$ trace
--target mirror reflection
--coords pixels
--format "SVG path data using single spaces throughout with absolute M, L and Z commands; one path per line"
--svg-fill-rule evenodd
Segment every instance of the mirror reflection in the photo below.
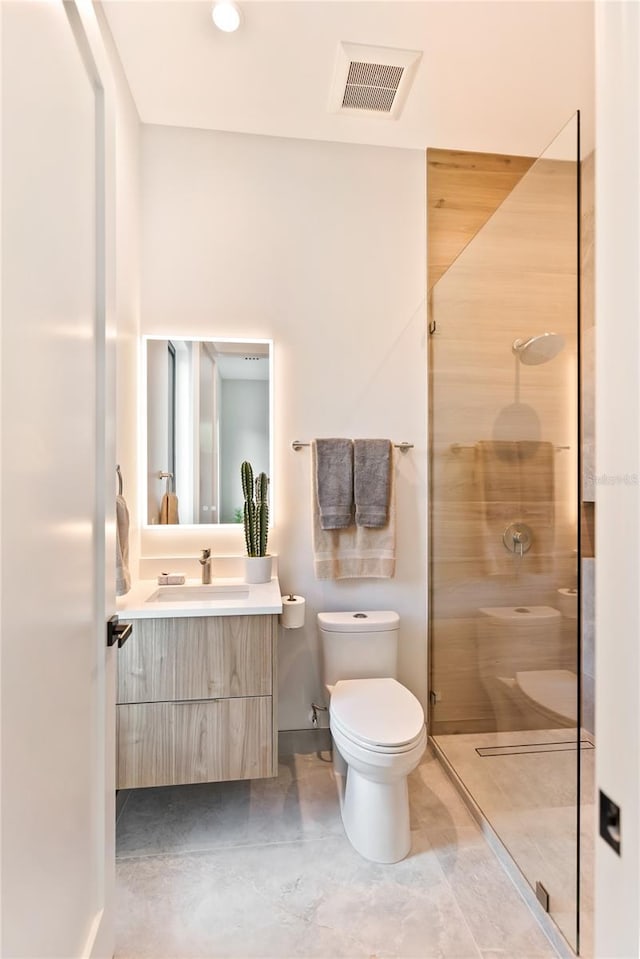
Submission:
M 239 469 L 243 460 L 249 459 L 257 469 L 271 475 L 270 450 L 271 411 L 270 406 L 271 341 L 261 340 L 197 339 L 146 337 L 147 521 L 148 525 L 223 524 L 241 523 L 243 500 Z

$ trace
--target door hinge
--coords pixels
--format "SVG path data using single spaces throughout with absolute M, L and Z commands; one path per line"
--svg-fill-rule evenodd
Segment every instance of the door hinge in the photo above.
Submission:
M 440 700 L 440 696 L 438 692 L 430 689 L 429 694 L 429 702 L 431 706 L 435 706 L 438 702 Z
M 540 903 L 547 913 L 550 911 L 549 897 L 549 893 L 541 882 L 537 880 L 536 885 L 536 897 Z

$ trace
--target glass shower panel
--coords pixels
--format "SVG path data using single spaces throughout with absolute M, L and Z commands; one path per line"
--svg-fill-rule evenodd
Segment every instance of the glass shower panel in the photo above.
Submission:
M 436 285 L 431 293 L 430 382 L 431 433 L 430 566 L 431 733 L 438 749 L 460 779 L 573 948 L 577 948 L 579 623 L 578 422 L 578 119 L 574 118 L 532 167 Z

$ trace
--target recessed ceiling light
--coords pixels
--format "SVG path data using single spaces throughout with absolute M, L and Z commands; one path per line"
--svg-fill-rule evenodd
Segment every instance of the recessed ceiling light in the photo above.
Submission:
M 238 29 L 241 20 L 239 8 L 230 0 L 221 0 L 213 4 L 212 15 L 213 21 L 217 28 L 224 32 L 233 32 Z

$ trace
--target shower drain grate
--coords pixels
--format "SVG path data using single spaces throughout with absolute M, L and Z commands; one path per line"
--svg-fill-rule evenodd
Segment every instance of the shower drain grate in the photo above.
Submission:
M 576 749 L 577 742 L 575 741 L 563 741 L 551 743 L 532 743 L 514 744 L 502 746 L 484 747 L 476 747 L 475 751 L 481 758 L 496 757 L 514 755 L 523 755 L 531 753 L 542 753 L 572 751 Z M 594 749 L 594 744 L 588 740 L 584 739 L 580 741 L 580 749 Z

